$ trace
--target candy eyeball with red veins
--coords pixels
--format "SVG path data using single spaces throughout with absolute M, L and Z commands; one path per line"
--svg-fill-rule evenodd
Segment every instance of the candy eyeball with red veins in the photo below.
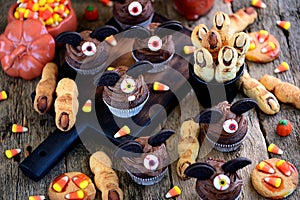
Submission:
M 154 155 L 147 155 L 144 159 L 144 167 L 149 170 L 153 171 L 157 169 L 159 165 L 159 161 L 157 157 Z
M 94 44 L 96 43 L 90 42 L 84 42 L 81 48 L 81 49 L 84 55 L 85 54 L 87 56 L 92 56 L 96 53 L 97 49 L 96 45 Z
M 124 79 L 121 83 L 121 90 L 125 93 L 129 93 L 133 92 L 136 86 L 136 84 L 134 80 L 130 78 L 128 78 Z
M 160 37 L 156 36 L 153 36 L 149 38 L 148 43 L 148 48 L 152 51 L 157 51 L 161 49 L 162 47 L 162 41 Z
M 133 2 L 129 4 L 128 9 L 130 15 L 135 16 L 139 16 L 142 12 L 143 9 L 141 3 L 140 3 L 137 1 L 133 1 Z
M 228 189 L 230 185 L 230 178 L 227 176 L 223 174 L 219 174 L 221 175 L 216 176 L 213 181 L 213 184 L 216 189 L 222 191 Z
M 230 119 L 226 120 L 223 124 L 223 130 L 228 133 L 235 133 L 238 129 L 238 124 L 236 120 L 232 119 Z

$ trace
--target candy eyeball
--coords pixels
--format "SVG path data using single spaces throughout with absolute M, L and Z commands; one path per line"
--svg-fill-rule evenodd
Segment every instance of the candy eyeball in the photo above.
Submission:
M 92 42 L 84 42 L 81 48 L 81 49 L 84 55 L 85 54 L 87 56 L 92 56 L 96 53 L 97 49 L 96 45 Z
M 223 174 L 219 174 L 221 175 L 216 176 L 213 181 L 213 184 L 216 189 L 222 191 L 228 189 L 230 185 L 230 181 L 229 177 Z
M 134 80 L 130 78 L 126 78 L 128 79 L 124 79 L 121 83 L 121 90 L 126 93 L 131 93 L 133 90 L 134 92 L 134 90 L 136 86 L 136 84 Z
M 238 122 L 237 124 L 236 120 L 232 119 L 228 119 L 230 120 L 226 120 L 223 124 L 223 130 L 228 133 L 235 133 L 238 129 Z
M 160 37 L 156 36 L 152 36 L 148 41 L 148 48 L 152 51 L 157 51 L 161 49 L 162 47 L 162 39 L 161 41 Z
M 157 169 L 159 165 L 159 161 L 157 157 L 154 155 L 147 155 L 144 159 L 144 167 L 149 170 L 153 171 Z
M 141 3 L 140 3 L 137 1 L 133 1 L 133 2 L 129 4 L 128 9 L 128 10 L 130 14 L 130 15 L 135 16 L 139 16 L 142 12 L 143 9 Z

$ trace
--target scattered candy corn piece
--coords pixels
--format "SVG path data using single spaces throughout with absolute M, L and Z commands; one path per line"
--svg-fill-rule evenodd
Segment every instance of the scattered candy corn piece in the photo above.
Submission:
M 7 99 L 7 95 L 6 91 L 1 91 L 0 94 L 0 101 L 5 100 Z
M 278 73 L 283 72 L 289 70 L 289 66 L 286 62 L 282 62 L 279 66 L 278 65 L 274 71 L 274 73 Z
M 113 71 L 115 68 L 113 67 L 109 67 L 105 70 L 109 71 Z
M 84 189 L 88 186 L 91 181 L 89 177 L 88 177 L 84 174 L 79 174 L 75 176 L 72 179 L 72 180 L 79 188 Z
M 46 199 L 45 196 L 41 195 L 39 196 L 29 196 L 29 200 L 45 200 Z
M 251 5 L 252 5 L 258 8 L 266 8 L 267 7 L 265 3 L 263 1 L 259 0 L 252 0 Z
M 268 42 L 261 50 L 262 53 L 267 53 L 276 49 L 276 46 L 274 42 Z
M 79 190 L 72 192 L 65 195 L 65 198 L 69 200 L 73 200 L 84 199 L 85 195 L 84 191 L 80 190 Z
M 278 146 L 273 143 L 271 143 L 268 147 L 268 151 L 271 153 L 278 154 L 279 155 L 283 154 L 283 152 Z
M 280 187 L 282 181 L 280 177 L 265 177 L 264 180 L 265 182 L 277 188 Z
M 169 190 L 165 196 L 167 198 L 171 198 L 177 196 L 181 194 L 181 191 L 179 187 L 178 186 L 174 186 L 173 188 Z
M 264 30 L 260 30 L 258 33 L 258 39 L 259 43 L 261 43 L 266 42 L 264 41 L 268 38 L 269 34 L 268 31 Z
M 263 172 L 271 174 L 275 173 L 275 171 L 272 166 L 267 163 L 263 161 L 259 163 L 256 167 L 256 169 L 257 169 Z
M 253 38 L 251 36 L 250 38 L 250 43 L 249 50 L 252 50 L 256 48 L 256 45 Z
M 169 86 L 166 85 L 162 83 L 155 81 L 153 85 L 153 90 L 156 91 L 168 91 L 170 89 Z
M 67 175 L 63 174 L 61 175 L 54 180 L 52 187 L 56 192 L 62 192 L 62 191 L 66 186 L 69 181 L 69 177 Z
M 291 25 L 292 24 L 288 21 L 277 21 L 276 23 L 277 25 L 285 30 L 289 30 L 289 29 Z
M 184 53 L 187 55 L 194 53 L 195 49 L 195 47 L 193 46 L 184 46 L 183 49 Z
M 278 171 L 281 171 L 284 175 L 289 176 L 291 175 L 290 165 L 284 160 L 280 160 L 276 163 L 276 167 L 280 170 Z
M 28 128 L 26 127 L 20 126 L 22 125 L 13 124 L 12 128 L 12 132 L 16 133 L 27 132 L 28 130 Z
M 10 159 L 11 158 L 15 156 L 21 152 L 21 149 L 17 148 L 19 149 L 14 149 L 6 150 L 5 153 L 6 157 Z
M 98 1 L 106 6 L 110 6 L 109 7 L 113 6 L 113 2 L 110 0 L 100 0 Z
M 126 125 L 122 127 L 114 136 L 114 138 L 117 138 L 130 134 L 130 130 L 128 126 L 126 126 Z
M 114 36 L 112 35 L 107 37 L 106 37 L 105 41 L 107 42 L 112 46 L 116 46 L 117 44 L 117 42 Z
M 88 99 L 83 106 L 82 109 L 83 112 L 91 112 L 92 110 L 92 101 L 89 99 Z
M 234 0 L 224 0 L 224 3 L 230 3 Z

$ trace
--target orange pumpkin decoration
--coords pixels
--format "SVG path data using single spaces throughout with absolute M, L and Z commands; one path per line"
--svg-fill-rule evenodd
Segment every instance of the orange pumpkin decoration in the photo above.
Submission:
M 55 41 L 53 37 L 49 34 L 46 28 L 39 20 L 33 19 L 28 19 L 24 21 L 19 20 L 15 20 L 9 23 L 6 28 L 4 33 L 0 35 L 0 54 L 1 64 L 3 69 L 9 76 L 18 77 L 22 77 L 23 79 L 30 80 L 35 78 L 41 75 L 42 70 L 46 63 L 52 61 L 54 57 L 55 53 Z
M 277 123 L 276 131 L 278 135 L 282 136 L 286 136 L 290 135 L 290 134 L 292 130 L 292 125 L 289 120 L 283 119 L 285 120 L 280 120 L 278 124 Z

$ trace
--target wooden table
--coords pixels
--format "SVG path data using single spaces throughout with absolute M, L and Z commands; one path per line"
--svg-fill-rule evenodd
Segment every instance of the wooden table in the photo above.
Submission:
M 49 135 L 55 130 L 54 118 L 50 115 L 40 116 L 33 109 L 30 94 L 35 89 L 38 79 L 30 81 L 8 77 L 1 69 L 0 76 L 0 89 L 8 92 L 9 96 L 8 100 L 0 102 L 1 121 L 0 126 L 0 151 L 3 152 L 7 149 L 16 148 L 21 148 L 22 152 L 17 159 L 7 159 L 3 154 L 0 158 L 0 183 L 1 187 L 0 194 L 0 199 L 27 199 L 31 195 L 47 195 L 47 189 L 52 179 L 62 173 L 73 171 L 80 171 L 92 177 L 94 176 L 89 169 L 88 159 L 92 152 L 87 151 L 84 145 L 80 144 L 52 169 L 42 180 L 35 182 L 24 175 L 18 167 L 19 163 Z M 259 161 L 273 157 L 285 159 L 291 162 L 300 170 L 300 136 L 300 111 L 289 105 L 281 104 L 281 110 L 277 115 L 269 116 L 258 110 L 253 110 L 248 113 L 249 127 L 247 137 L 242 146 L 238 151 L 231 153 L 221 153 L 214 150 L 208 151 L 209 147 L 202 144 L 198 161 L 204 161 L 208 157 L 221 158 L 227 160 L 240 156 L 247 157 L 252 160 L 252 164 L 240 171 L 244 181 L 243 191 L 241 199 L 262 199 L 251 186 L 250 175 L 252 170 Z M 275 76 L 283 80 L 300 86 L 300 68 L 299 63 L 300 57 L 299 48 L 300 44 L 299 19 L 299 1 L 293 0 L 282 1 L 278 0 L 264 0 L 267 5 L 267 9 L 257 9 L 258 17 L 256 21 L 246 29 L 246 32 L 257 31 L 263 28 L 277 37 L 281 46 L 281 53 L 278 59 L 266 64 L 259 64 L 247 62 L 249 72 L 251 76 L 258 79 L 264 74 L 273 74 L 273 69 L 285 60 L 290 66 L 290 70 L 284 73 Z M 164 199 L 164 195 L 173 185 L 177 185 L 182 189 L 182 193 L 177 199 L 187 200 L 198 199 L 195 189 L 195 179 L 184 181 L 180 180 L 176 173 L 176 161 L 170 165 L 168 174 L 160 183 L 152 186 L 140 186 L 132 182 L 128 174 L 122 171 L 117 171 L 120 181 L 120 185 L 124 192 L 125 199 Z M 241 8 L 250 6 L 250 0 L 234 0 L 231 5 L 224 4 L 222 0 L 215 0 L 215 5 L 209 14 L 196 21 L 187 21 L 175 11 L 171 0 L 155 0 L 156 12 L 170 19 L 180 20 L 186 27 L 191 29 L 199 23 L 205 23 L 209 28 L 212 23 L 212 16 L 218 9 L 228 13 L 236 11 Z M 73 6 L 76 11 L 79 22 L 78 30 L 93 29 L 102 25 L 113 16 L 110 8 L 104 6 L 96 1 L 85 1 L 73 0 Z M 183 99 L 184 111 L 179 105 L 175 108 L 166 121 L 161 127 L 173 129 L 179 133 L 182 120 L 195 116 L 197 112 L 198 102 L 190 100 L 190 93 Z M 294 127 L 292 134 L 284 138 L 278 136 L 275 132 L 275 127 L 280 119 L 289 119 Z M 96 22 L 86 22 L 83 17 L 84 7 L 91 3 L 95 3 L 99 9 L 100 17 Z M 8 9 L 14 2 L 1 0 L 0 4 L 2 9 L 0 20 L 0 32 L 3 32 L 7 24 L 6 17 Z M 274 142 L 284 150 L 284 155 L 278 156 L 267 153 L 267 145 Z M 21 134 L 11 132 L 11 127 L 13 123 L 21 124 L 29 128 L 29 132 Z M 292 23 L 291 29 L 287 32 L 276 26 L 276 20 L 286 20 Z M 167 144 L 170 151 L 176 156 L 177 137 L 173 137 Z M 289 199 L 300 199 L 300 192 L 298 188 Z M 110 154 L 111 150 L 102 145 L 98 150 L 102 150 Z M 101 195 L 98 191 L 96 199 L 101 199 Z M 245 97 L 241 92 L 237 98 Z

